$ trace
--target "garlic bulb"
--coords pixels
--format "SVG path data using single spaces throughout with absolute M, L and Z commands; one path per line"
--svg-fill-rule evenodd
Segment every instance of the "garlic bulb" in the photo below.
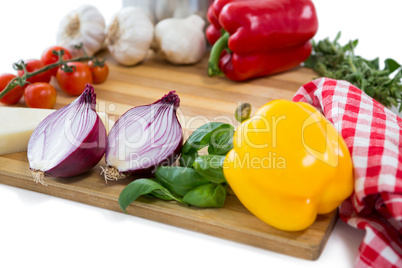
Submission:
M 176 64 L 192 64 L 201 60 L 206 51 L 206 39 L 203 30 L 205 25 L 205 21 L 200 16 L 193 14 L 184 19 L 174 18 L 165 19 L 159 22 L 155 27 L 155 38 L 156 48 L 167 61 Z
M 153 39 L 154 27 L 152 23 L 144 11 L 137 7 L 124 7 L 116 14 L 114 16 L 111 23 L 108 27 L 106 33 L 106 44 L 110 53 L 117 62 L 124 65 L 134 65 L 144 60 L 150 48 Z
M 103 47 L 105 36 L 105 19 L 96 7 L 89 5 L 84 5 L 70 12 L 61 19 L 57 35 L 57 44 L 66 48 L 69 49 L 73 57 L 81 56 L 83 55 L 82 50 L 75 49 L 74 46 L 82 43 L 86 53 L 88 56 L 92 56 Z

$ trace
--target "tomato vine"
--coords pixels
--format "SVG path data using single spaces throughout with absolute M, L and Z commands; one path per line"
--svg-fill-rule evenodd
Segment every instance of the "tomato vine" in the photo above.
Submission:
M 87 56 L 82 44 L 81 44 L 74 47 L 77 49 L 82 49 L 84 56 L 78 57 L 72 59 L 64 60 L 62 56 L 63 56 L 66 51 L 62 50 L 57 51 L 55 50 L 51 52 L 57 56 L 58 56 L 58 61 L 54 63 L 45 66 L 39 69 L 32 72 L 27 72 L 27 64 L 22 60 L 19 61 L 13 64 L 13 68 L 18 71 L 23 69 L 24 73 L 22 76 L 18 76 L 12 79 L 7 85 L 0 93 L 0 100 L 10 91 L 17 86 L 23 87 L 25 84 L 29 84 L 28 79 L 36 75 L 50 70 L 56 67 L 60 68 L 66 72 L 73 72 L 75 67 L 74 65 L 68 65 L 67 63 L 71 62 L 84 61 L 92 61 L 98 66 L 104 66 L 104 60 L 100 60 L 96 57 L 92 56 Z

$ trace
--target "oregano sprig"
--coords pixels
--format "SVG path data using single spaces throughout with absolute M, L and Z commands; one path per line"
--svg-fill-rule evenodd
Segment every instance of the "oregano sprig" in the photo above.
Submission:
M 314 69 L 319 75 L 335 79 L 346 80 L 358 87 L 364 92 L 378 101 L 387 107 L 393 106 L 397 107 L 402 101 L 402 85 L 401 81 L 402 75 L 402 69 L 400 64 L 394 60 L 389 58 L 384 61 L 385 65 L 381 71 L 379 64 L 379 57 L 372 60 L 368 60 L 360 56 L 355 55 L 354 50 L 358 43 L 358 40 L 350 41 L 344 46 L 340 45 L 338 41 L 341 35 L 340 31 L 332 42 L 327 38 L 317 42 L 313 42 L 313 51 L 309 58 L 304 62 L 304 66 Z M 402 106 L 400 106 L 398 111 L 402 111 Z

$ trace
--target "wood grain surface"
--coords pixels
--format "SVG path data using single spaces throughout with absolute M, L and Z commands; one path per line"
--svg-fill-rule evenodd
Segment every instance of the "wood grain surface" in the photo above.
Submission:
M 268 101 L 275 99 L 291 99 L 298 88 L 317 76 L 309 69 L 299 68 L 280 74 L 240 83 L 231 81 L 223 77 L 210 78 L 206 75 L 207 59 L 193 66 L 175 66 L 165 62 L 158 56 L 151 53 L 141 65 L 130 67 L 119 66 L 107 55 L 110 72 L 108 80 L 103 84 L 95 85 L 99 110 L 107 113 L 116 119 L 127 110 L 134 106 L 152 103 L 171 90 L 176 90 L 182 102 L 178 114 L 187 137 L 197 127 L 208 121 L 224 121 L 236 125 L 233 115 L 234 110 L 240 102 L 248 102 L 252 104 L 253 112 Z M 132 215 L 176 226 L 222 238 L 305 259 L 313 260 L 319 257 L 333 228 L 337 218 L 337 211 L 319 216 L 313 225 L 304 231 L 294 232 L 281 231 L 271 227 L 252 215 L 238 200 L 235 195 L 230 193 L 222 209 L 203 209 L 183 206 L 174 202 L 169 202 L 143 197 L 128 207 L 127 212 Z M 46 177 L 47 186 L 33 183 L 25 152 L 0 156 L 0 183 L 18 187 L 95 206 L 121 212 L 117 202 L 120 191 L 132 180 L 128 179 L 106 183 L 101 173 L 101 166 L 105 165 L 103 160 L 88 173 L 76 177 L 63 179 Z M 68 104 L 74 99 L 59 90 L 55 109 Z

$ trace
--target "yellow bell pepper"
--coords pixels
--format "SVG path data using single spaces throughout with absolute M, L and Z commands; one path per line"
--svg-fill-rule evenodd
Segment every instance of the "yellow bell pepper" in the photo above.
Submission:
M 235 132 L 233 140 L 234 147 L 226 156 L 223 167 L 224 174 L 230 186 L 246 208 L 263 221 L 272 226 L 282 230 L 293 231 L 303 230 L 311 225 L 315 221 L 317 214 L 326 214 L 337 208 L 353 192 L 353 170 L 351 157 L 345 142 L 334 127 L 317 109 L 306 103 L 300 103 L 284 100 L 275 100 L 261 107 L 254 116 L 243 122 Z

